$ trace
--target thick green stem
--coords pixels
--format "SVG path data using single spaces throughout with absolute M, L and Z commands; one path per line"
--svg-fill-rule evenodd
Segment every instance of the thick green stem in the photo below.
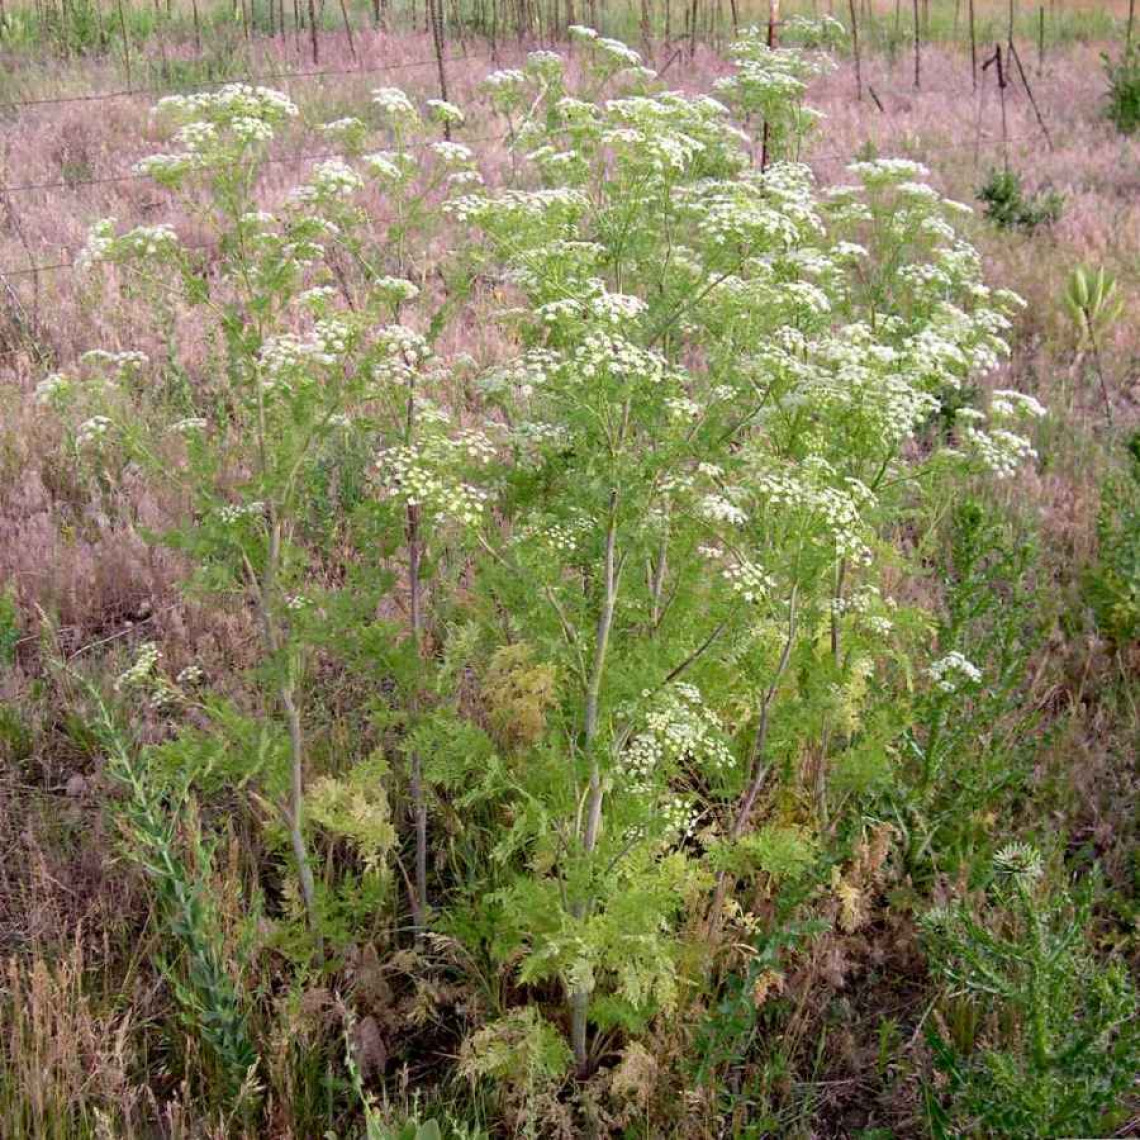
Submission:
M 604 594 L 597 624 L 593 661 L 587 684 L 583 725 L 583 743 L 590 765 L 583 850 L 588 857 L 595 850 L 600 832 L 604 794 L 600 767 L 596 750 L 600 697 L 617 598 L 618 579 L 620 571 L 616 555 L 617 495 L 616 490 L 611 494 L 604 560 Z M 587 1035 L 589 1002 L 589 990 L 579 986 L 570 993 L 572 1030 L 571 1037 L 577 1072 L 581 1078 L 588 1074 L 589 1063 Z M 575 918 L 582 919 L 588 910 L 588 900 L 582 899 L 574 904 L 572 911 Z

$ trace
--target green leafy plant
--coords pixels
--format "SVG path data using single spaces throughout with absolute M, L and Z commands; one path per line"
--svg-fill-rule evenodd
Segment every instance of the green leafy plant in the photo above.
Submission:
M 149 784 L 144 769 L 98 693 L 89 688 L 97 712 L 92 728 L 107 754 L 106 772 L 124 791 L 121 818 L 127 852 L 146 874 L 154 892 L 162 920 L 176 952 L 163 960 L 162 971 L 174 991 L 186 1023 L 207 1048 L 212 1061 L 214 1089 L 235 1121 L 253 1111 L 261 1093 L 258 1076 L 259 1058 L 252 1039 L 242 993 L 230 969 L 211 881 L 213 850 L 192 807 L 189 792 L 194 770 L 183 773 L 181 784 L 168 798 Z
M 1135 1019 L 1137 995 L 1123 962 L 1099 963 L 1087 947 L 1092 891 L 1086 886 L 1072 892 L 1045 881 L 1040 853 L 1024 844 L 1010 844 L 994 857 L 994 879 L 985 908 L 976 910 L 964 902 L 928 914 L 923 926 L 935 971 L 944 982 L 948 997 L 977 1006 L 977 1030 L 971 1043 L 934 1026 L 928 1033 L 936 1064 L 948 1081 L 946 1097 L 929 1092 L 930 1123 L 936 1137 L 976 1133 L 1014 1137 L 1110 1134 L 1125 1112 L 1124 1103 L 1140 1062 L 1140 1027 Z
M 1086 588 L 1100 629 L 1118 645 L 1127 644 L 1140 636 L 1140 436 L 1134 435 L 1129 443 L 1124 470 L 1113 471 L 1103 482 L 1097 522 L 1098 549 L 1096 562 L 1087 575 Z
M 68 457 L 108 501 L 130 464 L 169 484 L 179 517 L 163 537 L 194 567 L 187 587 L 254 620 L 248 667 L 214 680 L 194 666 L 167 677 L 158 645 L 142 646 L 120 687 L 143 698 L 165 740 L 153 750 L 166 789 L 245 793 L 273 852 L 288 851 L 275 941 L 295 968 L 337 969 L 331 955 L 366 930 L 421 963 L 445 941 L 466 977 L 464 1072 L 499 1089 L 514 1118 L 536 1133 L 566 1114 L 567 1073 L 586 1083 L 617 1045 L 632 1059 L 668 1018 L 684 1019 L 720 997 L 718 966 L 745 930 L 766 970 L 812 920 L 805 913 L 834 838 L 863 831 L 862 807 L 891 783 L 913 688 L 933 689 L 941 725 L 956 725 L 974 698 L 962 615 L 953 610 L 936 661 L 926 663 L 933 617 L 890 596 L 904 545 L 898 520 L 954 510 L 966 476 L 1004 478 L 1036 454 L 1026 426 L 1045 409 L 1011 390 L 976 408 L 977 378 L 1000 360 L 1015 296 L 985 287 L 980 257 L 954 229 L 961 208 L 924 184 L 919 163 L 873 157 L 850 165 L 851 183 L 824 195 L 792 156 L 815 121 L 802 96 L 819 63 L 742 34 L 716 98 L 668 90 L 626 45 L 577 27 L 579 78 L 551 51 L 486 78 L 488 114 L 506 121 L 509 163 L 428 132 L 463 127 L 465 110 L 381 87 L 367 114 L 325 124 L 345 156 L 320 161 L 272 214 L 258 208 L 255 181 L 299 109 L 278 92 L 238 87 L 162 101 L 155 119 L 173 130 L 171 149 L 140 164 L 218 236 L 208 259 L 185 247 L 170 227 L 95 225 L 80 263 L 96 286 L 107 263 L 150 306 L 168 362 L 97 350 L 40 384 L 39 399 L 61 415 Z M 714 1084 L 730 1050 L 755 1032 L 735 988 L 722 1026 L 711 1026 L 702 1079 Z M 189 384 L 177 333 L 186 319 L 212 347 L 211 366 Z M 775 926 L 744 909 L 744 887 L 786 893 Z M 931 731 L 918 815 L 950 763 Z M 433 964 L 421 980 L 415 1016 L 450 989 Z M 860 883 L 838 879 L 846 927 L 854 930 Z M 759 128 L 768 161 L 761 170 L 733 112 Z M 389 881 L 404 883 L 409 916 L 386 912 Z M 476 327 L 496 330 L 477 356 L 463 350 Z M 151 797 L 145 829 L 174 826 Z
M 1001 229 L 1017 229 L 1031 234 L 1040 228 L 1055 224 L 1060 219 L 1064 206 L 1064 196 L 1054 190 L 1044 190 L 1033 193 L 1026 193 L 1020 174 L 1010 169 L 994 169 L 977 193 L 978 200 L 983 203 L 985 216 Z
M 1121 134 L 1131 135 L 1140 127 L 1140 53 L 1134 48 L 1128 48 L 1118 59 L 1114 59 L 1106 53 L 1102 53 L 1102 60 L 1108 85 L 1106 115 Z
M 1112 405 L 1101 357 L 1101 345 L 1103 336 L 1118 320 L 1124 310 L 1124 298 L 1119 295 L 1116 279 L 1102 267 L 1094 271 L 1081 266 L 1074 270 L 1067 284 L 1064 299 L 1065 305 L 1076 331 L 1078 342 L 1078 352 L 1089 351 L 1104 403 L 1107 422 L 1111 425 L 1113 418 Z

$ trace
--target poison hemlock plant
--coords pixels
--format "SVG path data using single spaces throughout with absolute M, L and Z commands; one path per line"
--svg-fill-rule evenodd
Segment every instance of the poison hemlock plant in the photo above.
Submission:
M 168 537 L 195 565 L 192 587 L 254 614 L 260 637 L 237 701 L 161 684 L 171 738 L 158 751 L 173 766 L 216 739 L 241 741 L 234 780 L 288 837 L 291 890 L 308 916 L 313 951 L 333 926 L 311 854 L 327 839 L 378 879 L 398 869 L 419 953 L 445 932 L 479 968 L 482 1008 L 463 1051 L 468 1075 L 512 1089 L 531 1128 L 571 1068 L 586 1081 L 611 1042 L 644 1040 L 660 1017 L 694 1007 L 728 929 L 752 928 L 757 954 L 773 957 L 787 941 L 742 909 L 739 884 L 799 880 L 828 836 L 874 787 L 903 731 L 888 715 L 897 670 L 944 694 L 949 724 L 971 676 L 950 638 L 935 662 L 890 594 L 899 518 L 933 500 L 952 507 L 966 473 L 1003 479 L 1036 454 L 1027 428 L 1043 408 L 1012 391 L 977 409 L 967 396 L 1004 353 L 1015 296 L 984 284 L 980 259 L 953 224 L 966 209 L 925 185 L 922 165 L 892 158 L 853 162 L 847 184 L 823 192 L 793 155 L 815 118 L 801 101 L 814 62 L 743 35 L 718 98 L 668 91 L 628 47 L 578 28 L 584 79 L 574 88 L 561 58 L 547 51 L 486 79 L 486 102 L 509 126 L 511 162 L 491 162 L 458 141 L 425 141 L 427 121 L 403 91 L 381 88 L 369 116 L 328 124 L 347 157 L 324 161 L 270 214 L 253 194 L 271 139 L 298 111 L 282 94 L 243 86 L 158 104 L 178 148 L 142 165 L 218 235 L 210 259 L 185 247 L 171 228 L 95 226 L 83 261 L 153 298 L 157 317 L 175 327 L 172 292 L 207 332 L 218 367 L 174 410 L 139 381 L 153 365 L 135 354 L 93 354 L 81 375 L 45 379 L 40 396 L 63 417 L 76 460 L 109 478 L 128 457 L 181 493 L 185 516 Z M 322 718 L 313 678 L 336 669 L 369 689 L 336 771 L 316 772 Z M 733 111 L 766 131 L 768 165 L 761 171 Z M 438 103 L 428 114 L 459 129 L 464 111 Z M 958 396 L 950 438 L 937 429 L 949 392 Z

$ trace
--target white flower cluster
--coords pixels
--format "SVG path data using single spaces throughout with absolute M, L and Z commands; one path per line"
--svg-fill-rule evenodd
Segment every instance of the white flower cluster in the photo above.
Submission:
M 433 152 L 446 166 L 463 166 L 473 161 L 474 155 L 469 147 L 461 143 L 450 141 L 437 141 L 430 144 L 430 148 Z
M 718 547 L 703 546 L 698 549 L 703 556 L 719 565 L 721 576 L 737 594 L 750 604 L 762 601 L 776 585 L 775 580 L 758 565 L 743 557 L 736 555 L 726 557 L 725 552 Z
M 343 322 L 335 319 L 326 319 L 318 321 L 311 335 L 305 338 L 289 332 L 265 339 L 258 355 L 261 389 L 266 393 L 291 391 L 298 386 L 307 386 L 316 380 L 321 371 L 338 363 L 348 348 L 351 332 Z
M 754 475 L 749 487 L 758 498 L 769 505 L 803 513 L 808 516 L 806 533 L 811 534 L 815 528 L 821 529 L 828 542 L 833 545 L 837 556 L 857 563 L 868 564 L 872 557 L 864 535 L 863 509 L 874 502 L 874 495 L 865 485 L 853 478 L 844 479 L 841 487 L 827 481 L 835 478 L 835 471 L 820 456 L 807 461 L 797 469 L 760 469 Z
M 374 280 L 373 289 L 384 296 L 390 303 L 397 304 L 411 301 L 419 296 L 420 290 L 415 284 L 405 278 L 400 278 L 392 276 L 385 276 Z
M 684 842 L 694 835 L 701 816 L 700 808 L 692 799 L 680 796 L 670 796 L 662 802 L 659 809 L 666 840 L 674 842 Z
M 986 468 L 999 479 L 1011 477 L 1026 460 L 1037 459 L 1037 453 L 1028 439 L 1015 433 L 1002 429 L 983 430 L 972 426 L 966 426 L 962 433 L 965 443 Z
M 132 665 L 121 674 L 113 684 L 116 692 L 149 684 L 152 680 L 162 655 L 161 651 L 154 643 L 148 642 L 140 646 Z
M 542 552 L 563 556 L 572 554 L 579 550 L 583 539 L 589 534 L 593 527 L 592 521 L 583 514 L 575 518 L 546 525 L 534 525 L 525 527 L 512 537 L 512 544 L 521 546 L 535 542 Z
M 694 685 L 678 682 L 670 686 L 656 698 L 645 715 L 644 727 L 630 742 L 619 758 L 620 767 L 629 784 L 629 790 L 637 794 L 647 794 L 670 778 L 678 765 L 689 764 L 705 775 L 712 776 L 728 771 L 735 765 L 735 759 L 728 745 L 720 719 L 706 704 L 699 689 Z
M 201 684 L 205 679 L 205 674 L 203 669 L 195 663 L 185 667 L 177 674 L 176 681 L 178 685 L 186 687 L 193 687 Z
M 396 87 L 383 87 L 372 92 L 372 101 L 385 115 L 397 125 L 403 126 L 413 124 L 419 117 L 414 104 L 404 91 Z
M 308 184 L 297 187 L 290 192 L 287 201 L 292 207 L 307 207 L 350 198 L 365 186 L 364 180 L 354 169 L 341 159 L 334 158 L 323 161 L 316 166 Z
M 35 403 L 42 405 L 56 405 L 62 402 L 72 391 L 72 382 L 67 376 L 61 373 L 51 373 L 37 384 L 34 393 Z
M 362 156 L 360 160 L 373 176 L 383 181 L 394 183 L 400 183 L 410 176 L 412 172 L 408 156 L 389 152 L 378 152 Z
M 420 446 L 396 446 L 383 450 L 378 457 L 376 469 L 389 495 L 409 506 L 419 507 L 433 515 L 473 527 L 480 523 L 489 496 L 488 492 L 471 484 L 457 480 L 454 474 L 458 460 L 463 456 L 491 456 L 494 448 L 488 441 L 485 450 L 475 444 L 473 437 L 477 433 L 465 433 L 455 440 L 440 436 Z
M 252 501 L 244 504 L 228 504 L 219 508 L 217 514 L 220 521 L 228 525 L 232 525 L 246 519 L 260 519 L 265 515 L 266 505 L 263 501 Z
M 546 349 L 531 349 L 515 360 L 493 369 L 479 380 L 480 388 L 489 395 L 500 396 L 510 393 L 520 399 L 527 399 L 544 386 L 550 377 L 563 363 L 563 358 L 556 352 Z
M 991 413 L 996 416 L 1015 418 L 1039 419 L 1047 416 L 1047 409 L 1033 396 L 1013 390 L 1005 389 L 997 389 L 993 392 L 991 404 Z
M 933 663 L 926 672 L 940 690 L 948 694 L 955 693 L 961 683 L 979 683 L 983 677 L 981 671 L 958 651 L 952 651 Z
M 115 235 L 115 218 L 108 218 L 95 223 L 89 231 L 85 245 L 76 259 L 76 268 L 84 272 L 100 262 L 118 260 L 133 257 L 160 257 L 175 253 L 179 247 L 177 235 L 169 224 L 141 225 L 120 236 Z
M 435 122 L 451 125 L 461 125 L 465 120 L 464 112 L 455 103 L 440 99 L 428 99 L 426 104 L 428 108 L 429 116 Z
M 112 421 L 105 415 L 97 415 L 88 419 L 79 425 L 76 434 L 76 443 L 80 446 L 88 446 L 97 444 L 103 440 L 112 425 Z
M 895 158 L 882 158 L 870 161 L 861 161 L 850 164 L 847 169 L 858 178 L 869 188 L 877 188 L 907 184 L 914 185 L 917 179 L 923 179 L 929 177 L 929 169 L 920 163 L 911 160 Z
M 724 494 L 711 492 L 704 495 L 697 504 L 698 511 L 703 518 L 714 523 L 725 522 L 735 526 L 743 526 L 748 520 L 748 514 L 728 497 Z
M 590 301 L 590 309 L 594 317 L 610 325 L 619 326 L 636 320 L 648 310 L 647 302 L 636 296 L 611 292 L 603 288 L 601 293 Z
M 172 424 L 168 429 L 169 433 L 187 436 L 197 435 L 207 430 L 208 422 L 204 417 L 187 417 Z
M 145 368 L 149 363 L 149 358 L 142 352 L 130 350 L 119 352 L 112 352 L 101 349 L 94 349 L 84 352 L 79 359 L 80 364 L 96 368 L 103 368 L 120 373 L 128 373 Z
M 465 195 L 444 205 L 444 210 L 460 221 L 490 228 L 502 228 L 507 231 L 527 222 L 540 221 L 560 224 L 585 212 L 589 207 L 589 201 L 585 194 L 575 188 L 553 187 L 526 191 L 509 189 L 494 195 Z
M 606 375 L 630 382 L 639 380 L 658 385 L 669 375 L 668 361 L 658 353 L 641 347 L 615 334 L 595 332 L 588 335 L 583 344 L 576 349 L 569 367 L 576 374 L 587 379 Z
M 171 226 L 166 224 L 138 226 L 122 235 L 116 242 L 117 250 L 127 256 L 157 257 L 169 254 L 177 250 L 179 245 L 177 235 Z
M 432 359 L 432 349 L 422 335 L 402 325 L 394 324 L 380 329 L 376 336 L 376 343 L 382 357 L 373 368 L 374 379 L 381 382 L 400 383 L 405 382 Z
M 178 122 L 198 121 L 226 126 L 234 122 L 253 119 L 272 124 L 279 123 L 298 116 L 297 106 L 283 93 L 264 87 L 238 83 L 225 85 L 216 91 L 163 97 L 153 111 L 157 117 Z

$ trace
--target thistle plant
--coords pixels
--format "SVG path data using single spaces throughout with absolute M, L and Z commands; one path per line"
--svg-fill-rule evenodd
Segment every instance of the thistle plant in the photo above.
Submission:
M 1140 1061 L 1140 1038 L 1135 1019 L 1136 995 L 1123 963 L 1095 964 L 1086 946 L 1091 900 L 1089 889 L 1065 890 L 1046 883 L 1041 853 L 1029 845 L 1013 842 L 994 855 L 991 899 L 980 914 L 964 903 L 930 913 L 923 926 L 936 969 L 952 997 L 976 1003 L 991 1026 L 985 1038 L 965 1047 L 934 1028 L 929 1035 L 937 1064 L 948 1079 L 948 1112 L 932 1092 L 928 1101 L 936 1136 L 975 1131 L 1012 1136 L 1105 1135 L 1123 1118 L 1123 1103 Z

